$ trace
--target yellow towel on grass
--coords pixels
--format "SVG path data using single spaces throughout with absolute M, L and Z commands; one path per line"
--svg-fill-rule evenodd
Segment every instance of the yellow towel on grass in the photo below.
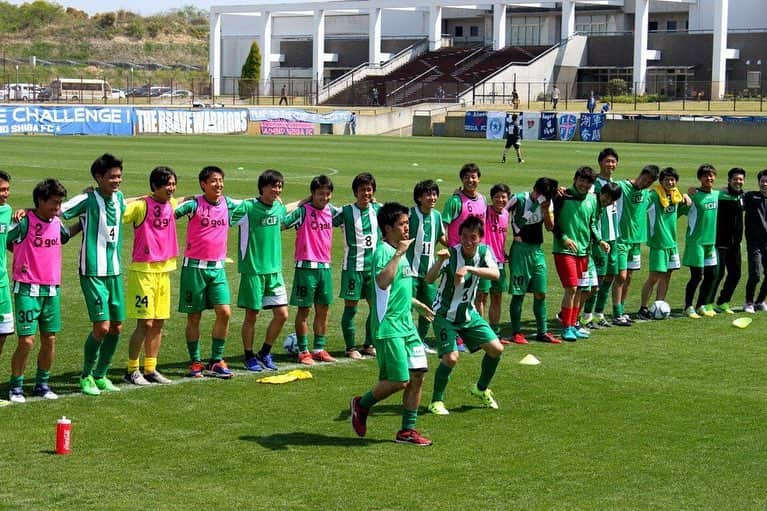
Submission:
M 299 370 L 294 370 L 287 373 L 271 376 L 261 378 L 257 380 L 258 383 L 277 384 L 282 384 L 298 380 L 311 379 L 312 375 L 309 371 Z

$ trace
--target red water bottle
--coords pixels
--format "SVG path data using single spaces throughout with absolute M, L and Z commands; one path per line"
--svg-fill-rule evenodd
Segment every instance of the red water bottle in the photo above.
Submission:
M 66 455 L 71 453 L 71 421 L 65 417 L 63 417 L 57 421 L 56 436 L 56 446 L 55 450 L 56 454 Z

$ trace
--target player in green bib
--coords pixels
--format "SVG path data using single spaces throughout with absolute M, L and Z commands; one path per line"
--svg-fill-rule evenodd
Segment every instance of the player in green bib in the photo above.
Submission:
M 685 314 L 692 319 L 697 319 L 701 316 L 712 317 L 717 314 L 712 307 L 706 307 L 717 277 L 716 273 L 718 262 L 715 244 L 716 240 L 717 216 L 718 202 L 720 191 L 713 189 L 716 176 L 716 170 L 711 164 L 702 164 L 697 171 L 697 175 L 700 185 L 691 196 L 691 206 L 680 207 L 680 211 L 688 216 L 688 225 L 685 237 L 685 246 L 682 264 L 690 268 L 690 277 L 685 290 Z M 697 289 L 700 284 L 700 292 L 695 306 L 693 308 L 693 300 Z
M 85 395 L 98 396 L 102 391 L 113 392 L 120 390 L 106 376 L 116 350 L 125 317 L 124 295 L 120 261 L 120 251 L 122 239 L 122 218 L 127 205 L 123 195 L 119 190 L 122 180 L 123 162 L 107 152 L 91 164 L 91 173 L 97 184 L 96 189 L 77 195 L 63 204 L 61 216 L 65 219 L 79 217 L 83 234 L 79 260 L 80 283 L 93 327 L 85 342 L 83 367 L 80 379 L 80 388 Z
M 476 217 L 469 217 L 461 223 L 459 230 L 459 244 L 439 251 L 437 260 L 428 271 L 426 279 L 429 283 L 439 279 L 438 291 L 433 307 L 435 316 L 433 324 L 440 363 L 436 371 L 432 399 L 428 409 L 436 415 L 449 415 L 444 403 L 445 391 L 451 374 L 459 359 L 457 339 L 460 335 L 468 350 L 472 353 L 481 349 L 485 352 L 481 365 L 481 371 L 478 381 L 470 390 L 471 394 L 479 398 L 486 407 L 497 409 L 498 405 L 489 386 L 502 356 L 504 348 L 496 334 L 487 322 L 478 312 L 474 304 L 479 280 L 483 278 L 493 280 L 499 279 L 500 274 L 497 264 L 489 246 L 482 243 L 484 232 L 483 219 Z
M 372 259 L 372 272 L 374 279 L 372 286 L 371 330 L 377 351 L 377 362 L 379 369 L 379 381 L 372 389 L 363 395 L 352 398 L 350 405 L 350 417 L 354 431 L 360 436 L 366 435 L 366 419 L 372 406 L 399 391 L 403 391 L 403 407 L 402 426 L 396 437 L 396 442 L 420 446 L 431 446 L 431 441 L 421 435 L 415 428 L 424 377 L 427 367 L 426 355 L 412 319 L 412 305 L 419 306 L 426 314 L 433 315 L 430 309 L 412 297 L 412 270 L 406 256 L 407 251 L 413 240 L 409 238 L 408 208 L 396 203 L 387 203 L 380 209 L 378 217 L 385 242 L 378 244 Z
M 612 287 L 613 317 L 613 325 L 622 326 L 630 326 L 633 322 L 629 315 L 625 313 L 625 303 L 629 289 L 633 272 L 641 269 L 641 244 L 647 241 L 647 213 L 649 188 L 658 178 L 659 168 L 655 165 L 645 165 L 636 178 L 619 181 L 622 192 L 621 198 L 616 202 L 619 235 L 616 246 L 618 270 Z
M 682 194 L 677 188 L 679 176 L 675 169 L 668 167 L 660 171 L 658 184 L 649 192 L 648 221 L 649 275 L 642 288 L 641 295 L 641 304 L 638 314 L 639 319 L 652 319 L 648 305 L 653 288 L 657 285 L 656 300 L 665 301 L 672 272 L 680 268 L 680 260 L 678 251 L 677 232 L 678 208 L 682 205 L 690 207 L 690 199 L 686 194 Z
M 12 304 L 6 258 L 6 250 L 0 250 L 0 285 L 0 355 L 1 353 L 7 336 L 13 333 L 15 328 L 14 323 Z M 7 203 L 10 193 L 10 185 L 11 177 L 7 172 L 0 170 L 0 246 L 5 247 L 12 216 L 12 207 Z M 10 401 L 0 399 L 0 407 L 8 405 Z
M 356 201 L 342 207 L 341 211 L 333 218 L 333 227 L 343 227 L 344 253 L 341 282 L 340 298 L 344 299 L 344 309 L 341 321 L 341 326 L 346 348 L 346 357 L 353 359 L 361 359 L 362 355 L 375 356 L 376 352 L 370 334 L 370 317 L 366 321 L 366 331 L 365 340 L 361 350 L 356 347 L 356 330 L 354 320 L 360 298 L 365 298 L 371 305 L 371 297 L 367 294 L 371 287 L 372 277 L 371 268 L 373 252 L 379 243 L 379 229 L 376 215 L 381 205 L 375 202 L 376 180 L 370 173 L 361 173 L 352 180 L 352 188 Z

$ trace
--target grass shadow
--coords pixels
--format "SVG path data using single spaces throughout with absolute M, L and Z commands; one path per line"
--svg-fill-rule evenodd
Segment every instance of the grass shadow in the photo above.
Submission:
M 349 436 L 345 437 L 332 436 L 306 432 L 291 432 L 289 433 L 280 433 L 264 436 L 245 435 L 238 438 L 243 441 L 256 442 L 263 447 L 275 451 L 288 449 L 291 446 L 323 446 L 346 447 L 361 446 L 382 443 L 389 443 L 392 441 L 377 439 L 369 439 Z

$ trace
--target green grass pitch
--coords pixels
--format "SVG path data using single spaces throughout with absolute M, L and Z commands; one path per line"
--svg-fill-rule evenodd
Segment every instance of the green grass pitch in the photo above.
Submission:
M 63 329 L 58 338 L 52 385 L 63 397 L 56 402 L 33 401 L 0 409 L 0 509 L 345 509 L 413 510 L 428 509 L 767 509 L 767 460 L 764 313 L 757 314 L 748 330 L 733 329 L 730 316 L 695 321 L 679 318 L 598 332 L 589 340 L 560 345 L 509 346 L 492 385 L 501 408 L 496 411 L 479 408 L 467 391 L 479 373 L 480 355 L 464 356 L 453 375 L 446 399 L 451 416 L 420 415 L 417 427 L 435 443 L 421 450 L 392 443 L 400 421 L 400 395 L 373 408 L 366 439 L 356 438 L 348 424 L 348 399 L 372 386 L 378 373 L 373 360 L 315 367 L 312 380 L 272 386 L 262 385 L 242 370 L 240 331 L 242 311 L 234 309 L 226 355 L 238 375 L 232 380 L 185 381 L 184 317 L 176 313 L 166 326 L 159 368 L 182 383 L 89 398 L 76 393 L 83 343 L 90 328 L 76 275 L 77 241 L 64 248 Z M 148 191 L 148 173 L 155 165 L 169 165 L 179 173 L 178 196 L 197 193 L 199 168 L 212 163 L 226 169 L 226 192 L 238 198 L 256 195 L 256 176 L 265 168 L 279 168 L 286 176 L 284 198 L 291 201 L 307 195 L 310 177 L 320 173 L 333 174 L 336 205 L 352 201 L 350 185 L 355 173 L 369 170 L 378 178 L 378 201 L 412 202 L 412 185 L 425 178 L 441 179 L 442 200 L 458 185 L 458 170 L 464 162 L 475 161 L 482 170 L 481 190 L 486 193 L 495 182 L 506 182 L 515 192 L 529 189 L 538 176 L 554 177 L 568 184 L 577 165 L 596 165 L 596 154 L 606 144 L 525 142 L 525 164 L 500 164 L 502 141 L 435 138 L 330 137 L 299 138 L 166 136 L 137 138 L 27 137 L 0 138 L 0 167 L 13 174 L 11 202 L 15 207 L 29 207 L 33 185 L 44 177 L 58 177 L 73 195 L 90 183 L 89 162 L 105 151 L 125 158 L 124 191 L 133 196 Z M 748 170 L 747 189 L 756 189 L 755 173 L 766 165 L 764 148 L 614 144 L 621 157 L 617 178 L 634 177 L 647 162 L 679 169 L 682 189 L 694 185 L 696 166 L 707 161 L 719 169 L 718 186 L 725 184 L 727 168 L 740 165 Z M 73 419 L 73 455 L 53 456 L 55 421 L 63 414 Z M 669 301 L 678 315 L 688 272 L 683 268 L 672 277 Z M 331 310 L 329 349 L 341 355 L 340 301 Z M 111 376 L 116 381 L 123 375 L 131 324 L 127 322 Z M 548 311 L 551 319 L 558 308 L 562 289 L 550 263 Z M 0 380 L 6 381 L 16 338 L 9 338 L 0 358 Z M 293 233 L 283 233 L 286 280 L 292 281 Z M 645 270 L 635 275 L 626 310 L 635 313 Z M 543 361 L 538 367 L 517 364 L 529 352 Z M 529 296 L 524 305 L 525 326 L 532 328 L 532 301 Z M 263 337 L 267 313 L 257 322 L 257 340 Z M 430 398 L 433 375 L 426 376 L 424 403 Z M 128 234 L 122 251 L 127 266 L 132 239 Z M 339 262 L 342 242 L 336 234 L 334 255 Z M 236 295 L 238 278 L 233 265 L 229 274 Z M 211 315 L 203 315 L 203 333 L 210 331 Z M 34 355 L 27 370 L 28 381 L 34 377 Z M 743 301 L 743 281 L 733 302 Z M 203 355 L 208 353 L 210 340 L 203 336 Z M 367 306 L 360 306 L 358 333 Z M 292 332 L 293 310 L 284 334 Z M 179 236 L 184 240 L 185 222 L 180 223 Z M 276 359 L 289 368 L 287 357 Z

